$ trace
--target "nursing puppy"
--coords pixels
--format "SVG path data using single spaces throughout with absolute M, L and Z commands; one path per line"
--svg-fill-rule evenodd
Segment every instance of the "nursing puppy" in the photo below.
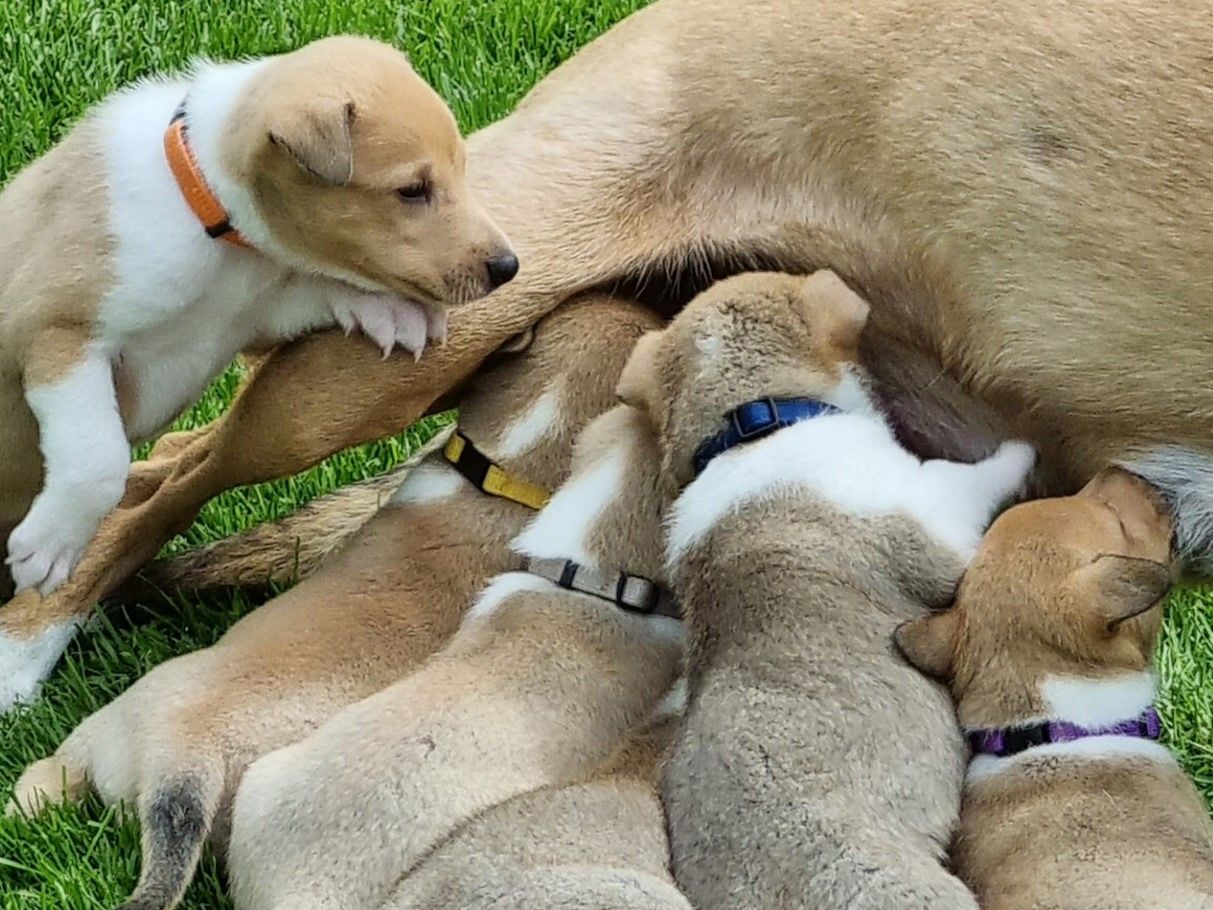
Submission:
M 612 602 L 528 572 L 510 572 L 494 579 L 449 644 L 418 672 L 337 714 L 306 739 L 264 757 L 249 768 L 235 797 L 228 861 L 233 897 L 240 910 L 299 909 L 315 907 L 380 908 L 395 885 L 428 853 L 476 815 L 520 793 L 579 780 L 605 760 L 627 731 L 649 716 L 679 670 L 682 624 L 665 616 L 627 612 Z M 530 558 L 571 560 L 581 567 L 566 583 L 577 587 L 587 572 L 613 578 L 621 572 L 658 580 L 662 556 L 655 440 L 635 410 L 620 406 L 594 421 L 577 441 L 571 478 L 515 543 Z
M 1021 487 L 1035 459 L 1029 446 L 1010 442 L 978 464 L 922 461 L 903 450 L 869 396 L 856 351 L 868 306 L 830 271 L 806 278 L 760 273 L 728 278 L 695 299 L 667 330 L 642 337 L 621 379 L 621 397 L 644 408 L 660 433 L 664 479 L 683 490 L 668 518 L 668 570 L 688 619 L 688 719 L 663 779 L 676 881 L 698 907 L 844 908 L 977 908 L 972 895 L 941 865 L 959 808 L 964 748 L 944 690 L 912 672 L 893 652 L 890 635 L 900 622 L 948 602 L 964 565 L 997 507 Z M 786 397 L 780 422 L 764 429 L 736 419 L 753 441 L 726 450 L 730 416 L 745 402 Z
M 32 765 L 15 787 L 15 805 L 34 811 L 46 800 L 79 795 L 91 786 L 107 801 L 137 806 L 143 829 L 143 871 L 128 910 L 172 907 L 190 879 L 205 839 L 225 840 L 230 799 L 246 767 L 256 758 L 302 737 L 338 709 L 384 688 L 431 656 L 458 626 L 463 612 L 490 577 L 520 565 L 508 545 L 534 513 L 525 506 L 481 493 L 436 454 L 415 469 L 388 505 L 336 556 L 301 584 L 242 619 L 214 646 L 164 663 L 78 727 L 52 757 Z M 460 428 L 513 475 L 554 488 L 567 474 L 574 435 L 613 401 L 614 383 L 633 341 L 657 319 L 638 305 L 593 294 L 560 309 L 540 323 L 526 357 L 506 357 L 476 380 L 460 402 Z
M 407 876 L 383 906 L 384 910 L 508 910 L 690 910 L 690 905 L 675 886 L 669 871 L 668 845 L 658 787 L 662 764 L 677 728 L 682 706 L 673 690 L 663 704 L 666 714 L 630 736 L 606 764 L 586 779 L 561 787 L 548 787 L 516 796 L 475 818 L 440 845 Z
M 110 97 L 82 120 L 61 143 L 18 175 L 0 197 L 0 528 L 10 529 L 7 561 L 17 590 L 36 587 L 45 595 L 65 580 L 102 519 L 123 495 L 130 460 L 129 443 L 152 435 L 170 422 L 241 349 L 268 346 L 333 324 L 363 328 L 387 354 L 398 343 L 419 355 L 428 336 L 443 337 L 446 307 L 479 298 L 514 276 L 518 263 L 501 233 L 465 186 L 463 146 L 451 112 L 398 51 L 368 39 L 344 37 L 321 40 L 292 53 L 239 63 L 198 65 L 188 76 L 139 83 Z
M 955 868 L 987 910 L 1142 910 L 1207 910 L 1213 906 L 1213 828 L 1193 785 L 1157 738 L 1159 721 L 1151 706 L 1157 690 L 1151 664 L 1165 596 L 1176 577 L 1171 552 L 1172 521 L 1150 487 L 1129 474 L 1106 470 L 1073 497 L 1026 503 L 1007 512 L 993 524 L 960 586 L 956 606 L 946 613 L 917 619 L 896 630 L 897 645 L 914 665 L 935 677 L 948 680 L 975 753 L 966 782 L 960 832 L 954 851 Z

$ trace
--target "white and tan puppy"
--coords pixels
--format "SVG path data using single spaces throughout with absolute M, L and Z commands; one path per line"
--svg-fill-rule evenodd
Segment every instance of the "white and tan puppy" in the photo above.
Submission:
M 382 910 L 690 910 L 690 905 L 674 884 L 670 872 L 664 814 L 658 792 L 661 768 L 680 719 L 686 689 L 678 683 L 662 705 L 667 715 L 631 735 L 604 766 L 585 779 L 563 787 L 546 787 L 517 796 L 476 817 L 441 844 L 401 881 Z
M 944 690 L 914 673 L 892 652 L 891 635 L 897 623 L 948 602 L 962 570 L 997 507 L 1022 486 L 1035 458 L 1030 446 L 1010 442 L 976 465 L 920 460 L 903 449 L 869 396 L 856 353 L 868 306 L 830 271 L 808 277 L 757 273 L 724 280 L 691 302 L 666 330 L 642 337 L 621 379 L 621 397 L 644 408 L 659 430 L 665 479 L 682 490 L 668 520 L 668 571 L 687 616 L 689 703 L 686 725 L 665 772 L 664 786 L 675 878 L 694 906 L 830 910 L 977 910 L 973 896 L 942 864 L 959 808 L 964 747 Z M 757 424 L 742 414 L 747 402 L 777 403 Z
M 7 531 L 8 565 L 17 590 L 34 587 L 47 594 L 65 580 L 100 522 L 122 496 L 129 466 L 129 444 L 163 429 L 241 349 L 268 346 L 332 324 L 363 328 L 387 353 L 398 343 L 419 355 L 427 339 L 444 335 L 446 307 L 479 298 L 514 275 L 518 264 L 506 240 L 465 186 L 463 145 L 451 112 L 398 51 L 367 38 L 329 38 L 280 56 L 228 64 L 201 64 L 185 77 L 140 82 L 99 104 L 60 144 L 20 173 L 0 196 L 0 527 Z M 0 678 L 7 665 L 0 643 Z
M 300 738 L 340 708 L 390 685 L 434 653 L 457 628 L 462 614 L 489 579 L 520 564 L 508 545 L 534 513 L 523 505 L 480 492 L 437 454 L 412 471 L 386 508 L 314 575 L 237 623 L 215 646 L 161 664 L 109 705 L 85 720 L 49 759 L 34 764 L 17 784 L 14 803 L 29 812 L 63 795 L 78 796 L 91 786 L 107 801 L 137 806 L 143 830 L 143 871 L 129 910 L 161 910 L 174 904 L 191 877 L 205 839 L 225 842 L 230 798 L 249 762 Z M 505 356 L 477 379 L 460 401 L 460 429 L 512 475 L 553 489 L 567 476 L 573 440 L 580 429 L 614 401 L 614 384 L 633 342 L 658 319 L 640 305 L 590 294 L 542 320 L 525 356 Z
M 448 646 L 412 676 L 340 712 L 306 739 L 262 758 L 248 769 L 235 798 L 228 860 L 234 900 L 240 909 L 380 908 L 398 882 L 435 847 L 479 813 L 524 792 L 579 780 L 604 761 L 629 730 L 649 716 L 680 669 L 681 623 L 665 616 L 627 612 L 611 602 L 528 572 L 510 572 L 493 580 Z M 592 422 L 576 444 L 573 475 L 516 542 L 528 557 L 573 561 L 581 567 L 569 583 L 576 585 L 583 571 L 659 578 L 662 556 L 656 444 L 642 416 L 622 405 Z
M 926 673 L 949 682 L 975 753 L 966 782 L 960 830 L 954 851 L 955 870 L 973 889 L 985 910 L 1144 910 L 1209 910 L 1213 905 L 1213 828 L 1194 786 L 1157 738 L 1156 681 L 1150 669 L 1165 596 L 1177 576 L 1171 552 L 1172 522 L 1152 488 L 1130 474 L 1115 470 L 1102 472 L 1075 496 L 1027 503 L 1008 511 L 993 524 L 961 584 L 953 610 L 915 620 L 897 630 L 896 641 L 907 658 Z

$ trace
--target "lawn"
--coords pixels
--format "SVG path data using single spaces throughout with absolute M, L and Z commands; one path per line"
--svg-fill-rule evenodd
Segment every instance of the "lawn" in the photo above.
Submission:
M 175 69 L 199 53 L 221 58 L 281 51 L 329 33 L 355 32 L 377 36 L 407 49 L 416 65 L 450 103 L 465 131 L 473 130 L 505 114 L 534 82 L 579 46 L 640 5 L 642 0 L 225 0 L 5 0 L 0 13 L 0 184 L 54 142 L 82 111 L 116 87 L 150 73 Z M 238 598 L 176 600 L 108 612 L 74 644 L 38 703 L 0 720 L 0 801 L 25 764 L 48 753 L 81 718 L 109 700 L 155 663 L 209 643 L 254 603 Z M 0 910 L 109 910 L 130 892 L 138 870 L 138 831 L 94 801 L 36 821 L 0 820 Z M 1213 804 L 1213 595 L 1188 588 L 1174 596 L 1158 661 L 1166 688 L 1161 703 L 1170 742 Z M 393 466 L 432 432 L 433 421 L 394 438 L 337 456 L 306 474 L 272 484 L 234 491 L 211 503 L 186 535 L 169 545 L 175 550 L 223 537 L 237 529 L 280 516 L 318 494 Z M 190 890 L 183 906 L 197 910 L 228 907 L 216 862 L 212 856 Z M 206 422 L 223 409 L 240 378 L 233 368 L 181 423 Z

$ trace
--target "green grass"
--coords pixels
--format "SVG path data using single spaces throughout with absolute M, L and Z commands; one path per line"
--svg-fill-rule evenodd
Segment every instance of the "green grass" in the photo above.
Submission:
M 473 130 L 503 115 L 538 78 L 596 34 L 645 2 L 638 0 L 228 0 L 4 0 L 0 12 L 0 183 L 54 142 L 82 111 L 118 86 L 149 73 L 177 69 L 199 52 L 219 58 L 281 51 L 329 33 L 354 32 L 378 36 L 407 49 L 418 69 L 448 100 L 465 130 Z M 83 717 L 105 704 L 156 663 L 213 642 L 229 624 L 256 604 L 236 597 L 227 599 L 175 599 L 106 614 L 78 638 L 37 703 L 0 720 L 0 801 L 27 762 L 48 754 Z M 138 870 L 138 831 L 94 800 L 30 822 L 0 819 L 0 910 L 108 910 L 128 894 Z M 1174 596 L 1159 658 L 1165 689 L 1162 705 L 1170 742 L 1213 805 L 1213 594 L 1189 588 Z M 397 437 L 337 456 L 299 477 L 230 492 L 209 504 L 189 532 L 169 545 L 171 551 L 219 538 L 255 523 L 277 518 L 324 491 L 392 467 L 427 436 L 441 420 L 415 427 Z M 209 856 L 183 904 L 191 910 L 228 908 L 217 863 Z M 205 423 L 223 410 L 240 378 L 235 368 L 219 380 L 180 425 Z

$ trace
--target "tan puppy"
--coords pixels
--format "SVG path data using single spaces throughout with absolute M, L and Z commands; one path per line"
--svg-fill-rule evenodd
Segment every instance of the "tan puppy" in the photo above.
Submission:
M 17 176 L 0 196 L 0 439 L 0 529 L 7 530 L 8 564 L 18 591 L 31 587 L 46 595 L 65 580 L 102 519 L 124 495 L 131 445 L 163 429 L 241 349 L 271 346 L 317 328 L 361 326 L 387 354 L 398 342 L 419 355 L 428 337 L 444 337 L 446 307 L 480 297 L 513 276 L 518 264 L 500 231 L 471 196 L 465 182 L 463 145 L 451 112 L 398 51 L 369 39 L 332 37 L 286 55 L 230 64 L 201 64 L 185 77 L 140 83 L 113 96 L 84 119 L 60 144 Z M 69 620 L 30 642 L 0 634 L 0 709 L 32 695 L 76 628 Z
M 1150 714 L 1156 686 L 1150 667 L 1165 595 L 1176 577 L 1171 554 L 1171 520 L 1148 485 L 1126 473 L 1108 470 L 1095 478 L 1076 497 L 1030 502 L 1008 511 L 993 524 L 959 589 L 956 607 L 945 613 L 913 621 L 897 630 L 897 644 L 909 660 L 923 671 L 950 682 L 960 716 L 977 752 L 969 771 L 955 859 L 957 873 L 971 885 L 985 910 L 1143 910 L 1207 910 L 1213 906 L 1213 829 L 1194 786 L 1156 738 L 1156 716 Z
M 137 805 L 143 828 L 143 874 L 129 910 L 171 907 L 189 881 L 206 837 L 224 841 L 229 800 L 249 762 L 302 736 L 339 708 L 382 689 L 432 655 L 457 626 L 464 611 L 491 576 L 520 564 L 507 545 L 534 512 L 520 505 L 481 493 L 436 454 L 414 470 L 387 506 L 320 572 L 237 623 L 215 646 L 162 664 L 77 728 L 52 757 L 32 766 L 16 786 L 15 800 L 26 809 L 36 809 L 45 797 L 78 796 L 91 785 L 107 801 Z M 611 403 L 614 383 L 633 341 L 657 320 L 637 305 L 593 295 L 562 308 L 541 322 L 527 357 L 508 356 L 473 384 L 461 401 L 461 429 L 509 471 L 552 488 L 566 476 L 574 435 Z
M 544 788 L 517 796 L 474 818 L 435 849 L 397 887 L 382 910 L 508 910 L 690 910 L 690 905 L 675 887 L 668 868 L 668 846 L 658 788 L 661 767 L 675 733 L 681 710 L 675 691 L 666 699 L 675 715 L 660 718 L 629 737 L 606 764 L 584 780 L 562 787 Z
M 621 397 L 644 408 L 659 430 L 664 479 L 683 490 L 669 513 L 668 570 L 687 615 L 689 708 L 685 727 L 666 770 L 664 786 L 675 878 L 698 907 L 977 910 L 973 896 L 942 865 L 959 807 L 964 747 L 944 690 L 911 672 L 893 653 L 889 640 L 897 623 L 948 602 L 965 563 L 998 506 L 1021 487 L 1034 460 L 1030 446 L 1010 442 L 978 464 L 920 460 L 902 448 L 871 399 L 856 353 L 868 306 L 832 273 L 821 270 L 810 277 L 757 273 L 726 279 L 693 300 L 666 330 L 642 337 L 620 380 Z M 748 401 L 772 417 L 773 421 L 751 421 Z
M 681 623 L 670 618 L 629 612 L 602 598 L 569 589 L 536 574 L 512 571 L 492 581 L 447 647 L 413 675 L 337 714 L 307 738 L 258 760 L 247 772 L 234 801 L 229 861 L 233 898 L 240 909 L 380 908 L 397 882 L 449 835 L 480 812 L 527 791 L 579 780 L 604 761 L 628 730 L 649 716 L 679 670 Z M 593 421 L 576 444 L 573 475 L 515 543 L 527 557 L 572 560 L 581 566 L 571 584 L 586 571 L 660 578 L 661 544 L 655 444 L 641 416 L 621 406 Z

